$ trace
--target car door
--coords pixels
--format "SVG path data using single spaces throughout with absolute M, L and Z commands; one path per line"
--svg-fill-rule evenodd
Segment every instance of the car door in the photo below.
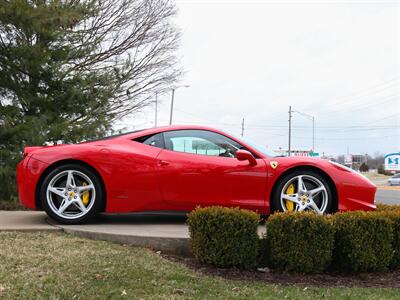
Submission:
M 107 148 L 102 150 L 101 163 L 104 173 L 107 178 L 108 199 L 113 199 L 107 203 L 109 212 L 123 212 L 153 210 L 164 209 L 162 199 L 161 192 L 158 185 L 157 168 L 157 157 L 160 152 L 163 145 L 160 141 L 161 135 L 151 135 L 142 137 L 132 140 L 121 140 Z
M 265 206 L 267 177 L 266 163 L 261 159 L 256 159 L 258 165 L 252 166 L 246 161 L 240 161 L 235 158 L 235 152 L 243 147 L 240 144 L 224 136 L 214 132 L 203 130 L 177 130 L 164 133 L 165 150 L 162 150 L 157 158 L 159 167 L 158 171 L 160 184 L 163 200 L 176 210 L 190 210 L 198 206 L 222 205 L 227 206 L 238 206 L 249 209 L 260 209 Z

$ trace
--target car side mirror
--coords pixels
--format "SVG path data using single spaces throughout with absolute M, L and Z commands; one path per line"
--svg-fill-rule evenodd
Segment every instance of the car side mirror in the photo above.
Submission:
M 257 165 L 257 162 L 254 156 L 249 151 L 243 150 L 240 150 L 236 151 L 236 158 L 240 161 L 249 161 L 250 165 L 254 166 Z

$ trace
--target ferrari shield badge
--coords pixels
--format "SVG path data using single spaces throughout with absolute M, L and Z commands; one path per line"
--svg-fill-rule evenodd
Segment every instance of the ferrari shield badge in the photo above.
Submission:
M 273 169 L 274 169 L 278 166 L 278 162 L 276 161 L 271 161 L 270 164 Z

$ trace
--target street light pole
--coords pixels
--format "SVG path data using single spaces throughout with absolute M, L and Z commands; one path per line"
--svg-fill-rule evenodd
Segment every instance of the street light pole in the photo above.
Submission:
M 313 129 L 312 136 L 313 141 L 312 142 L 312 150 L 314 154 L 315 150 L 315 118 L 316 117 L 312 116 L 312 125 Z
M 155 98 L 155 127 L 157 127 L 157 123 L 158 111 L 158 93 L 156 93 Z
M 173 88 L 172 91 L 171 101 L 170 114 L 170 120 L 169 125 L 172 125 L 173 111 L 174 102 L 175 88 Z
M 288 142 L 288 155 L 290 158 L 291 154 L 291 127 L 292 111 L 291 106 L 289 106 L 289 121 L 288 119 L 289 125 Z
M 171 101 L 170 114 L 170 118 L 169 125 L 172 125 L 173 114 L 174 104 L 175 90 L 182 87 L 187 88 L 191 86 L 187 85 L 181 85 L 183 86 L 173 87 L 172 90 Z
M 244 128 L 245 120 L 243 117 L 242 122 L 241 138 L 242 137 L 244 136 Z

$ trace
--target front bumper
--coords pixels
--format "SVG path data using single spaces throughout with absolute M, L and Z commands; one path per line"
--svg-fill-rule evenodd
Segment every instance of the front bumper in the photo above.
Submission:
M 341 193 L 340 197 L 342 201 L 339 201 L 339 211 L 361 210 L 368 211 L 376 209 L 375 200 L 375 196 L 377 189 L 375 185 L 369 182 L 366 184 L 360 184 L 349 182 L 342 183 Z

